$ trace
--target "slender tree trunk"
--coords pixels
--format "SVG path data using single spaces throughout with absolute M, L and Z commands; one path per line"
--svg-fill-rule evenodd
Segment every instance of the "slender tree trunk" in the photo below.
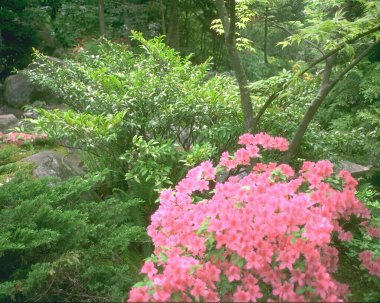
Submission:
M 185 13 L 184 27 L 184 31 L 182 43 L 185 48 L 187 48 L 189 45 L 189 31 L 191 27 L 191 25 L 189 21 L 189 11 L 188 6 L 186 6 Z
M 336 53 L 325 60 L 325 69 L 323 75 L 321 84 L 317 95 L 309 107 L 302 120 L 289 146 L 289 148 L 283 159 L 284 162 L 287 163 L 294 157 L 301 143 L 301 141 L 309 125 L 318 109 L 331 91 L 340 80 L 366 56 L 370 51 L 378 42 L 375 42 L 371 44 L 362 52 L 345 68 L 332 80 L 330 80 L 331 75 L 331 71 L 334 65 L 336 58 L 337 54 Z
M 241 101 L 241 105 L 244 118 L 244 127 L 245 131 L 249 131 L 253 130 L 255 124 L 253 110 L 253 106 L 250 94 L 248 87 L 247 88 L 248 83 L 244 68 L 241 62 L 240 56 L 237 49 L 236 45 L 235 36 L 235 21 L 236 17 L 235 4 L 236 6 L 235 0 L 230 0 L 230 19 L 228 13 L 223 0 L 216 0 L 216 5 L 218 12 L 220 18 L 221 18 L 224 30 L 225 44 L 229 58 L 237 80 L 239 88 Z
M 264 30 L 264 43 L 263 47 L 264 51 L 264 60 L 265 64 L 268 64 L 268 52 L 267 48 L 268 36 L 268 7 L 266 7 L 265 10 Z
M 177 50 L 179 50 L 180 43 L 179 30 L 179 0 L 171 0 L 170 3 L 169 17 L 169 21 L 167 39 L 167 44 L 171 47 Z
M 104 0 L 99 0 L 99 29 L 101 37 L 106 35 L 105 24 L 105 5 Z
M 161 20 L 162 34 L 165 35 L 167 34 L 166 29 L 165 12 L 164 6 L 162 0 L 160 0 L 160 6 Z

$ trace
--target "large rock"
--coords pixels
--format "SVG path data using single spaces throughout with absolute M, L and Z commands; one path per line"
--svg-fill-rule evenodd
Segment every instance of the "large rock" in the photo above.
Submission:
M 17 126 L 17 125 L 19 121 L 15 115 L 11 114 L 7 114 L 5 115 L 0 115 L 0 132 L 4 132 L 8 130 L 13 127 Z
M 36 167 L 33 171 L 33 175 L 35 178 L 52 177 L 57 177 L 63 179 L 77 174 L 76 169 L 72 167 L 69 163 L 66 162 L 63 156 L 51 150 L 46 150 L 48 151 L 43 151 L 33 155 L 22 160 L 31 163 L 35 163 Z
M 21 71 L 16 74 L 7 77 L 5 81 L 5 102 L 10 106 L 15 108 L 19 108 L 23 106 L 31 103 L 35 101 L 41 101 L 45 103 L 50 104 L 60 103 L 61 100 L 50 90 L 37 84 L 32 83 L 24 73 L 25 72 Z M 41 62 L 33 62 L 28 66 L 26 70 L 31 70 L 36 69 L 41 67 L 40 72 L 48 75 L 49 71 L 44 68 L 41 64 Z M 65 65 L 64 61 L 57 58 L 48 56 L 47 59 L 51 62 L 61 65 Z
M 0 83 L 0 105 L 3 104 L 4 104 L 4 91 L 5 87 L 3 83 Z M 0 67 L 0 74 L 1 72 L 1 65 Z
M 5 81 L 5 100 L 10 106 L 15 107 L 21 107 L 31 102 L 32 98 L 33 86 L 26 76 L 21 73 L 16 73 L 18 74 L 12 75 L 7 77 Z
M 60 47 L 60 45 L 56 38 L 54 34 L 54 31 L 50 28 L 46 27 L 37 31 L 37 34 L 39 42 L 40 43 L 39 48 L 43 48 L 46 52 L 47 51 L 51 52 Z

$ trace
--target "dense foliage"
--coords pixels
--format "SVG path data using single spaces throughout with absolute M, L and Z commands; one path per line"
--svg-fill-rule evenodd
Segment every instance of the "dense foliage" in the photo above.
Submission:
M 30 57 L 32 50 L 32 45 L 37 42 L 37 32 L 31 27 L 25 24 L 28 17 L 27 6 L 27 1 L 20 1 L 1 1 L 0 10 L 0 58 L 0 76 L 1 78 L 9 74 L 13 67 L 22 68 L 26 66 L 30 61 Z M 23 43 L 23 47 L 19 46 Z
M 130 186 L 139 186 L 135 181 L 149 191 L 158 189 L 181 176 L 181 170 L 176 169 L 178 161 L 194 158 L 193 153 L 206 158 L 229 147 L 241 130 L 237 90 L 230 78 L 223 76 L 208 78 L 209 63 L 195 66 L 186 58 L 181 58 L 176 51 L 167 47 L 159 37 L 148 41 L 138 34 L 134 34 L 141 46 L 141 52 L 129 51 L 125 46 L 106 41 L 102 41 L 76 56 L 74 61 L 67 61 L 67 65 L 59 66 L 39 54 L 37 59 L 43 62 L 38 69 L 31 71 L 31 78 L 57 92 L 69 108 L 64 111 L 58 110 L 52 111 L 40 110 L 41 117 L 35 123 L 40 130 L 52 137 L 63 141 L 87 152 L 86 163 L 88 167 L 97 170 L 106 168 L 111 169 L 111 188 L 116 186 L 125 187 L 126 174 Z M 204 154 L 198 154 L 203 150 Z
M 8 77 L 17 67 L 29 80 L 22 76 L 10 77 L 0 87 L 0 175 L 0 302 L 45 301 L 86 301 L 91 302 L 128 301 L 379 301 L 380 248 L 379 243 L 380 213 L 380 43 L 380 2 L 376 0 L 25 0 L 16 1 L 0 0 L 0 79 Z M 47 149 L 80 165 L 74 171 L 83 176 L 64 179 L 34 179 L 36 165 L 24 159 Z M 347 160 L 364 165 L 357 174 L 364 176 L 354 180 L 347 171 L 337 172 Z M 23 99 L 43 99 L 16 111 L 11 108 L 13 94 Z M 29 118 L 17 123 L 21 114 Z M 18 117 L 2 116 L 9 111 Z
M 2 269 L 0 279 L 0 301 L 73 301 L 119 301 L 134 282 L 138 273 L 138 266 L 144 253 L 149 250 L 141 209 L 143 201 L 129 198 L 126 194 L 116 195 L 108 199 L 100 200 L 93 189 L 105 177 L 101 174 L 62 181 L 52 179 L 33 180 L 20 174 L 1 186 L 0 195 L 1 206 L 0 211 L 0 265 Z

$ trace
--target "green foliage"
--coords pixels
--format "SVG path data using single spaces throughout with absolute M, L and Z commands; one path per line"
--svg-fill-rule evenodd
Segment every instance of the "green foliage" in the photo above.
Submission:
M 146 40 L 139 34 L 135 33 L 134 38 L 142 48 L 137 52 L 132 52 L 122 45 L 103 40 L 92 46 L 91 51 L 84 51 L 64 66 L 58 66 L 41 55 L 35 54 L 42 63 L 41 70 L 33 70 L 29 74 L 33 80 L 52 89 L 61 96 L 70 109 L 65 112 L 40 110 L 40 118 L 34 124 L 51 137 L 63 140 L 82 149 L 92 156 L 86 158 L 88 167 L 98 169 L 111 168 L 114 180 L 122 180 L 126 174 L 134 174 L 128 170 L 133 166 L 133 172 L 139 170 L 135 163 L 143 163 L 145 155 L 134 151 L 138 148 L 133 140 L 138 137 L 145 142 L 152 142 L 158 138 L 164 142 L 175 142 L 181 146 L 180 150 L 187 152 L 195 145 L 209 143 L 213 151 L 218 152 L 227 149 L 241 131 L 241 118 L 237 87 L 230 78 L 223 76 L 216 76 L 206 80 L 209 69 L 209 62 L 199 65 L 192 65 L 188 58 L 181 58 L 177 52 L 165 46 L 161 38 Z M 175 162 L 168 159 L 167 168 L 161 170 L 172 176 Z M 149 170 L 152 180 L 156 178 L 153 171 Z M 141 159 L 136 158 L 136 154 L 141 155 Z M 123 184 L 115 183 L 122 188 Z
M 207 142 L 206 143 L 199 145 L 200 144 L 195 144 L 192 148 L 187 154 L 184 160 L 181 161 L 185 164 L 185 165 L 189 167 L 193 167 L 197 165 L 201 162 L 209 159 L 210 155 L 214 155 L 216 153 L 215 151 L 215 147 L 211 146 L 212 145 Z
M 0 188 L 0 265 L 1 269 L 0 282 L 0 301 L 69 301 L 73 300 L 84 301 L 120 301 L 137 277 L 141 260 L 149 245 L 144 226 L 138 219 L 142 214 L 141 206 L 142 200 L 130 198 L 117 193 L 111 198 L 104 200 L 95 199 L 96 195 L 92 188 L 104 179 L 104 174 L 96 174 L 91 176 L 73 178 L 66 181 L 60 181 L 53 179 L 33 180 L 18 176 Z
M 377 219 L 380 219 L 380 194 L 371 184 L 367 183 L 364 183 L 360 185 L 356 194 L 359 200 L 363 202 L 374 214 L 375 215 L 379 215 Z
M 86 1 L 80 0 L 78 1 L 60 1 L 64 2 L 60 7 L 53 24 L 57 38 L 64 46 L 69 46 L 74 44 L 74 40 L 80 37 L 98 34 L 98 10 L 97 1 Z
M 245 1 L 238 1 L 236 7 L 236 20 L 237 18 L 236 27 L 238 29 L 243 29 L 247 28 L 247 25 L 255 15 L 253 11 L 249 7 Z M 252 46 L 252 42 L 248 39 L 244 37 L 238 32 L 236 34 L 236 45 L 239 50 L 245 50 L 254 51 L 254 48 Z M 223 35 L 224 31 L 221 19 L 216 19 L 212 21 L 210 28 L 215 31 L 219 35 Z
M 31 4 L 26 0 L 22 0 L 18 1 L 1 1 L 0 10 L 0 77 L 2 78 L 8 75 L 14 67 L 22 68 L 26 66 L 29 62 L 32 51 L 32 47 L 37 43 L 37 34 L 35 29 L 31 23 L 28 15 L 27 8 L 33 4 L 33 0 Z
M 307 20 L 307 25 L 298 32 L 279 44 L 285 46 L 296 42 L 299 43 L 304 40 L 313 41 L 319 44 L 326 50 L 334 49 L 341 43 L 348 41 L 359 34 L 378 25 L 380 16 L 379 12 L 380 10 L 379 2 L 375 0 L 364 1 L 358 0 L 350 1 L 350 4 L 345 5 L 344 1 L 321 1 L 320 0 L 310 2 L 305 9 Z M 354 51 L 350 45 L 347 44 L 346 51 L 348 55 L 353 55 Z M 374 33 L 374 37 L 378 37 L 378 33 Z
M 166 187 L 172 185 L 172 180 L 176 180 L 182 175 L 180 171 L 176 171 L 172 169 L 180 159 L 181 153 L 172 141 L 154 140 L 145 141 L 141 136 L 132 138 L 132 145 L 130 149 L 125 152 L 121 159 L 125 160 L 128 166 L 128 171 L 125 175 L 125 178 L 129 183 L 133 192 L 146 201 L 152 210 L 154 209 L 152 205 L 160 191 Z
M 252 93 L 256 98 L 257 106 L 260 107 L 265 103 L 270 95 L 278 92 L 278 96 L 274 102 L 268 109 L 263 116 L 259 127 L 260 131 L 265 131 L 270 130 L 270 133 L 289 138 L 294 134 L 303 115 L 315 94 L 317 90 L 317 81 L 312 76 L 307 75 L 303 78 L 293 78 L 292 72 L 284 70 L 276 76 L 271 77 L 265 80 L 257 81 L 250 85 Z M 324 152 L 324 143 L 320 139 L 322 130 L 318 124 L 313 123 L 309 126 L 309 130 L 305 135 L 299 157 L 314 160 L 319 159 Z
M 12 144 L 3 144 L 1 145 L 0 146 L 0 165 L 2 165 L 6 164 L 10 162 L 10 158 L 20 150 L 20 147 L 17 146 Z
M 379 110 L 380 102 L 380 98 L 378 94 L 380 79 L 378 71 L 380 66 L 378 62 L 370 63 L 365 61 L 353 70 L 338 84 L 336 88 L 331 94 L 317 116 L 317 121 L 323 125 L 324 129 L 328 131 L 326 139 L 326 148 L 331 150 L 335 149 L 335 153 L 352 160 L 364 162 L 366 164 L 379 165 L 378 154 L 380 150 L 380 114 Z

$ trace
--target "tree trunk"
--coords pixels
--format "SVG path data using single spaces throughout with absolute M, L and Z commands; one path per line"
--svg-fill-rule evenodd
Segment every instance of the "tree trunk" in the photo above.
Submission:
M 241 61 L 236 45 L 235 36 L 235 4 L 235 0 L 230 0 L 230 20 L 223 0 L 216 0 L 216 4 L 219 16 L 221 18 L 224 30 L 225 43 L 228 55 L 238 83 L 240 93 L 241 103 L 242 110 L 244 118 L 244 130 L 248 132 L 253 130 L 255 124 L 253 110 L 253 106 L 250 94 L 248 87 L 247 88 L 248 83 L 244 68 Z
M 171 47 L 177 50 L 179 50 L 180 43 L 179 30 L 179 0 L 171 0 L 170 3 L 169 17 L 169 21 L 167 39 L 167 44 Z
M 264 29 L 264 43 L 263 47 L 264 51 L 264 60 L 265 64 L 268 64 L 268 52 L 267 48 L 268 36 L 268 7 L 266 7 L 265 12 Z
M 160 0 L 160 6 L 161 20 L 162 34 L 166 36 L 167 32 L 166 31 L 166 26 L 165 15 L 165 11 L 164 6 L 162 0 Z
M 106 35 L 105 26 L 105 5 L 104 0 L 99 0 L 99 29 L 101 37 Z

